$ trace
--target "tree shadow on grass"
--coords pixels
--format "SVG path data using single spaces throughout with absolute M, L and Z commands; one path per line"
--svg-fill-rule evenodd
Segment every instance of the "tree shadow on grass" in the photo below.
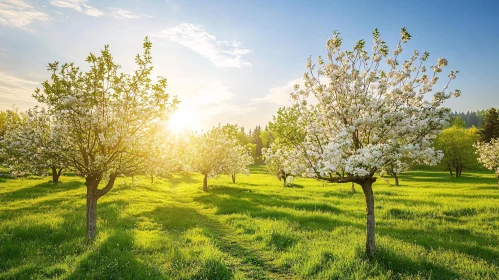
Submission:
M 490 238 L 474 234 L 470 231 L 466 230 L 448 230 L 444 232 L 433 230 L 431 232 L 415 229 L 401 229 L 381 226 L 376 229 L 378 233 L 410 243 L 415 243 L 429 249 L 441 248 L 446 250 L 457 251 L 483 260 L 489 263 L 496 264 L 499 260 L 499 253 L 487 247 L 499 247 L 499 241 L 496 241 Z M 467 240 L 470 244 L 466 244 Z M 476 243 L 476 245 L 471 244 Z
M 168 178 L 168 181 L 171 182 L 172 186 L 175 186 L 181 183 L 188 183 L 190 184 L 195 183 L 199 183 L 202 181 L 197 179 L 196 179 L 194 174 L 186 172 L 179 172 L 181 173 L 176 173 L 172 175 L 172 176 Z
M 491 198 L 495 199 L 499 198 L 499 191 L 498 194 L 459 194 L 443 193 L 439 193 L 433 194 L 433 196 L 438 197 L 451 197 L 467 199 L 486 198 Z
M 13 177 L 4 175 L 0 175 L 0 183 L 4 183 L 10 180 L 16 179 Z
M 303 185 L 292 183 L 288 183 L 290 184 L 286 184 L 282 187 L 289 188 L 294 188 L 303 189 L 304 187 Z
M 401 277 L 402 278 L 410 277 L 411 278 L 416 275 L 424 278 L 433 279 L 459 279 L 460 275 L 453 271 L 441 266 L 436 265 L 428 261 L 418 262 L 412 260 L 394 251 L 388 250 L 382 247 L 377 249 L 376 258 L 376 263 L 381 266 L 384 271 L 395 273 L 395 278 Z
M 322 193 L 323 197 L 327 198 L 332 197 L 341 199 L 344 198 L 350 198 L 357 195 L 363 195 L 363 193 L 358 191 L 356 193 L 352 193 L 352 191 L 337 191 L 335 192 L 331 191 L 327 191 L 329 192 L 324 192 Z M 376 196 L 376 193 L 375 194 Z
M 159 269 L 148 265 L 140 261 L 135 256 L 133 231 L 116 230 L 101 244 L 98 249 L 88 255 L 85 259 L 80 262 L 75 270 L 67 279 L 167 279 Z M 122 221 L 126 223 L 128 221 Z
M 262 206 L 282 208 L 286 208 L 310 212 L 320 212 L 340 215 L 343 211 L 336 207 L 326 203 L 308 202 L 302 197 L 283 196 L 279 195 L 258 193 L 248 189 L 248 190 L 223 186 L 219 186 L 213 188 L 209 195 L 215 195 L 214 199 L 207 198 L 206 196 L 194 199 L 202 200 L 204 199 L 223 202 L 227 200 L 227 207 L 233 202 L 240 202 L 249 207 L 248 209 L 255 208 L 259 210 L 263 210 Z M 230 198 L 221 197 L 220 195 L 228 195 Z M 220 209 L 222 213 L 225 210 Z M 243 206 L 240 210 L 244 210 Z
M 265 165 L 263 164 L 251 164 L 249 170 L 250 168 L 250 174 L 269 174 L 269 173 Z
M 31 187 L 19 189 L 11 192 L 0 194 L 0 201 L 7 202 L 18 200 L 31 199 L 40 197 L 62 191 L 73 190 L 82 187 L 84 184 L 80 181 L 72 181 L 68 182 L 62 182 L 58 184 L 53 184 L 49 182 L 41 183 Z
M 496 185 L 492 186 L 486 186 L 474 187 L 471 189 L 476 190 L 499 190 L 499 187 Z
M 458 178 L 452 177 L 451 178 L 449 174 L 445 174 L 440 172 L 427 172 L 421 173 L 416 171 L 410 173 L 401 175 L 401 180 L 421 183 L 450 183 L 459 185 L 462 184 L 471 184 L 469 183 L 478 184 L 489 185 L 492 183 L 497 183 L 497 179 L 484 177 L 478 177 L 467 174 L 463 174 L 463 177 Z M 435 187 L 431 184 L 428 184 L 427 188 L 428 187 Z M 422 187 L 421 185 L 417 187 Z
M 331 230 L 341 226 L 347 226 L 363 228 L 362 224 L 336 219 L 330 216 L 330 214 L 336 215 L 343 212 L 335 207 L 328 204 L 301 202 L 292 202 L 284 200 L 279 201 L 272 198 L 276 196 L 256 193 L 245 193 L 241 192 L 239 195 L 221 196 L 215 193 L 211 193 L 207 195 L 195 198 L 196 202 L 212 206 L 217 208 L 216 214 L 220 215 L 239 214 L 246 214 L 252 217 L 257 218 L 283 220 L 297 223 L 301 228 Z M 278 209 L 285 208 L 305 211 L 310 212 L 305 215 L 297 215 Z M 271 209 L 265 207 L 276 207 Z M 324 216 L 323 212 L 329 214 Z
M 153 211 L 141 213 L 140 215 L 151 219 L 155 222 L 161 225 L 162 229 L 167 231 L 171 233 L 182 233 L 192 228 L 199 227 L 203 228 L 207 226 L 207 221 L 204 216 L 200 214 L 196 211 L 191 208 L 183 206 L 177 205 L 166 205 L 168 206 L 156 207 Z

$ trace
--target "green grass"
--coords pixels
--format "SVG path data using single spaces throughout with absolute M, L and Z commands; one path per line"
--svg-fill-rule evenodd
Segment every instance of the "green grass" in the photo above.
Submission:
M 499 279 L 499 192 L 494 175 L 489 173 L 465 173 L 463 178 L 450 178 L 446 172 L 414 171 L 401 175 L 401 187 L 393 187 L 381 180 L 375 184 L 377 231 L 377 258 L 369 262 L 364 255 L 365 227 L 365 206 L 362 192 L 351 193 L 349 184 L 329 185 L 309 179 L 297 179 L 291 187 L 283 187 L 275 177 L 267 174 L 262 166 L 254 166 L 249 177 L 239 176 L 235 185 L 226 177 L 210 180 L 210 193 L 201 192 L 202 177 L 192 174 L 176 174 L 170 179 L 157 179 L 152 186 L 147 178 L 142 178 L 138 186 L 131 186 L 129 178 L 120 180 L 112 191 L 100 199 L 98 205 L 98 237 L 92 245 L 87 245 L 85 239 L 85 189 L 81 179 L 63 176 L 61 184 L 54 186 L 47 179 L 25 178 L 16 179 L 0 178 L 0 278 L 7 279 L 216 279 Z

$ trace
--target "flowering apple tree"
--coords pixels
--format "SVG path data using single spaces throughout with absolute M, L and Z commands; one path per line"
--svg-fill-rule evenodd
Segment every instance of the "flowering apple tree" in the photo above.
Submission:
M 65 137 L 70 146 L 69 152 L 64 154 L 64 160 L 66 165 L 84 177 L 87 190 L 86 213 L 86 236 L 92 240 L 96 235 L 97 210 L 97 200 L 113 188 L 117 176 L 124 174 L 133 174 L 140 171 L 146 161 L 155 152 L 148 149 L 146 143 L 157 136 L 159 130 L 163 128 L 162 123 L 176 106 L 177 100 L 166 93 L 167 82 L 165 78 L 159 77 L 155 83 L 151 77 L 152 68 L 151 43 L 146 37 L 143 46 L 144 53 L 135 57 L 137 69 L 131 74 L 120 72 L 120 66 L 114 62 L 108 46 L 103 49 L 100 55 L 90 54 L 86 60 L 89 65 L 86 73 L 72 63 L 61 65 L 57 62 L 49 64 L 48 69 L 51 73 L 50 79 L 42 84 L 43 90 L 37 89 L 34 96 L 40 103 L 45 103 L 54 120 L 54 124 Z
M 490 142 L 477 143 L 475 144 L 476 152 L 479 156 L 478 158 L 478 162 L 488 169 L 495 171 L 499 183 L 499 139 L 491 139 Z
M 191 134 L 182 154 L 185 162 L 186 169 L 200 173 L 204 176 L 203 183 L 203 191 L 208 192 L 208 179 L 217 177 L 222 174 L 227 174 L 233 177 L 233 181 L 235 181 L 235 174 L 240 173 L 250 174 L 246 166 L 252 163 L 252 159 L 245 147 L 238 143 L 238 141 L 233 135 L 229 133 L 226 127 L 218 126 L 200 135 L 195 134 Z
M 227 165 L 225 169 L 225 173 L 231 177 L 233 183 L 236 183 L 236 178 L 237 174 L 242 174 L 249 175 L 249 171 L 248 166 L 254 163 L 253 157 L 252 156 L 246 147 L 238 143 L 230 147 L 230 152 L 227 161 Z
M 49 170 L 52 172 L 52 182 L 57 185 L 60 175 L 65 167 L 64 158 L 68 146 L 64 136 L 58 131 L 53 119 L 49 113 L 43 108 L 34 107 L 26 112 L 21 114 L 19 119 L 12 119 L 6 123 L 8 127 L 5 133 L 2 142 L 2 146 L 6 156 L 4 163 L 13 174 L 18 174 L 31 173 L 36 175 L 45 176 Z
M 277 114 L 273 116 L 273 120 L 269 124 L 269 129 L 273 137 L 272 142 L 268 148 L 262 150 L 263 157 L 269 172 L 276 175 L 279 180 L 283 180 L 283 184 L 287 185 L 287 178 L 291 176 L 295 176 L 302 172 L 297 171 L 299 160 L 292 160 L 293 155 L 296 154 L 294 150 L 299 148 L 304 140 L 304 132 L 298 123 L 299 115 L 298 108 L 296 105 L 291 107 L 280 107 Z M 291 160 L 293 162 L 287 162 Z
M 440 74 L 448 62 L 441 57 L 433 67 L 425 68 L 430 54 L 421 54 L 416 51 L 405 60 L 402 60 L 403 45 L 410 40 L 411 36 L 403 27 L 399 41 L 391 55 L 387 44 L 381 40 L 378 30 L 374 29 L 372 53 L 365 50 L 365 40 L 359 40 L 351 51 L 341 51 L 342 41 L 337 31 L 326 43 L 327 60 L 318 57 L 318 66 L 314 65 L 309 57 L 307 64 L 308 72 L 304 74 L 304 87 L 296 85 L 291 97 L 299 113 L 298 123 L 304 128 L 305 138 L 287 162 L 289 168 L 302 175 L 329 182 L 340 183 L 353 182 L 361 186 L 365 196 L 367 220 L 366 254 L 372 258 L 375 253 L 375 215 L 373 184 L 376 180 L 375 173 L 390 163 L 398 164 L 404 157 L 417 158 L 427 164 L 436 164 L 442 155 L 431 147 L 432 141 L 447 122 L 449 110 L 442 107 L 443 102 L 451 97 L 460 95 L 459 89 L 448 93 L 447 89 L 451 80 L 455 78 L 457 72 L 450 71 L 449 80 L 442 85 L 444 89 L 434 92 L 432 97 L 427 96 L 436 86 Z
M 145 174 L 150 176 L 151 185 L 154 183 L 154 176 L 170 175 L 175 172 L 181 169 L 180 152 L 181 152 L 180 145 L 180 140 L 175 137 L 173 138 L 169 130 L 163 129 L 158 132 L 156 136 L 145 143 L 145 148 L 152 153 L 143 164 L 141 173 Z

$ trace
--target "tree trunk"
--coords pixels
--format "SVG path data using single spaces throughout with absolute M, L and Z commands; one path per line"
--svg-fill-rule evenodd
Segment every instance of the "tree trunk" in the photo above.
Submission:
M 114 172 L 109 176 L 109 180 L 106 185 L 103 189 L 98 189 L 99 184 L 102 178 L 101 176 L 89 177 L 86 178 L 87 193 L 86 216 L 86 236 L 91 242 L 95 237 L 97 233 L 96 225 L 97 221 L 97 202 L 99 198 L 109 192 L 113 188 L 115 180 L 117 176 Z
M 152 172 L 150 175 L 151 184 L 155 183 L 154 182 L 154 175 Z
M 499 186 L 499 174 L 497 175 L 498 183 L 498 188 Z
M 97 185 L 91 184 L 87 185 L 87 194 L 86 217 L 86 236 L 89 240 L 93 240 L 97 233 L 96 225 L 97 219 L 97 203 L 98 197 L 97 192 L 97 188 L 98 182 Z
M 203 186 L 203 191 L 208 192 L 208 187 L 207 183 L 208 179 L 207 174 L 204 175 Z
M 235 185 L 236 181 L 236 174 L 234 173 L 231 174 L 232 180 L 232 181 Z
M 448 166 L 451 177 L 453 177 L 453 172 L 451 167 L 448 163 Z
M 460 177 L 459 176 L 459 169 L 460 168 L 456 167 L 455 174 L 456 174 L 456 178 Z
M 354 187 L 355 183 L 353 181 L 351 187 L 352 193 L 356 193 L 355 186 Z
M 59 172 L 57 172 L 57 170 L 55 166 L 53 166 L 51 167 L 52 173 L 52 182 L 53 184 L 57 184 L 59 182 L 59 178 L 61 173 Z M 62 172 L 62 169 L 61 170 Z
M 375 254 L 375 218 L 374 197 L 372 189 L 373 180 L 367 180 L 362 183 L 362 188 L 365 196 L 366 206 L 367 221 L 366 226 L 366 235 L 367 233 L 366 242 L 366 253 L 368 257 L 373 258 Z
M 397 175 L 397 173 L 393 173 L 393 176 L 395 180 L 395 186 L 399 186 L 399 179 Z
M 287 175 L 283 175 L 282 177 L 283 181 L 283 186 L 285 187 L 287 184 L 287 178 L 288 176 Z

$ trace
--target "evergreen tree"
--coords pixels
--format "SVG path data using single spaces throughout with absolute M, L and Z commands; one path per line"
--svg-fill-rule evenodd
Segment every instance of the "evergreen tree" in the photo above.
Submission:
M 450 118 L 449 127 L 453 124 L 455 119 L 459 117 L 459 118 L 463 120 L 465 124 L 465 128 L 471 128 L 472 126 L 479 127 L 481 126 L 483 121 L 484 115 L 485 110 L 479 110 L 477 111 L 469 111 L 465 113 L 463 112 L 457 112 L 457 111 L 450 114 Z
M 482 142 L 490 142 L 491 139 L 494 139 L 499 138 L 499 115 L 498 111 L 494 108 L 490 108 L 492 109 L 487 110 L 484 116 L 484 120 L 481 128 L 479 132 L 479 140 Z

